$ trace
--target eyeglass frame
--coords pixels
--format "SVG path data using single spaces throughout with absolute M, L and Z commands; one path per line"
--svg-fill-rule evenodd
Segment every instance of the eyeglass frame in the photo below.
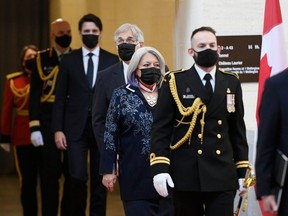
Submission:
M 132 44 L 137 44 L 138 42 L 138 40 L 132 37 L 129 37 L 125 39 L 121 38 L 120 38 L 115 42 L 117 46 L 123 44 L 123 43 Z

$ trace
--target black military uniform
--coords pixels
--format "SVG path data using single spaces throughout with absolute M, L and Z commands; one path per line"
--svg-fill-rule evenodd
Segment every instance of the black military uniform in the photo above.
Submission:
M 58 215 L 59 191 L 59 182 L 62 172 L 64 172 L 65 178 L 64 189 L 61 210 L 61 215 L 68 215 L 68 203 L 69 179 L 66 160 L 66 156 L 62 157 L 62 152 L 58 150 L 54 141 L 54 135 L 51 130 L 52 111 L 55 98 L 54 92 L 55 90 L 56 80 L 58 73 L 59 57 L 54 47 L 39 52 L 36 58 L 36 65 L 32 73 L 31 80 L 30 103 L 30 111 L 29 109 L 30 121 L 29 125 L 31 132 L 36 131 L 41 131 L 43 137 L 44 145 L 42 148 L 41 161 L 43 176 L 41 180 L 41 184 L 43 189 L 42 194 L 42 214 L 49 216 Z M 63 159 L 64 163 L 61 163 Z
M 215 90 L 208 104 L 208 94 L 194 66 L 187 70 L 181 70 L 170 73 L 166 76 L 160 91 L 152 129 L 151 153 L 150 158 L 152 173 L 154 175 L 161 173 L 169 173 L 175 185 L 174 194 L 178 192 L 192 192 L 201 200 L 200 194 L 204 192 L 235 191 L 238 187 L 238 178 L 244 178 L 246 169 L 249 165 L 248 160 L 248 147 L 246 139 L 246 131 L 243 118 L 244 114 L 241 85 L 235 74 L 227 73 L 217 70 L 215 76 Z M 177 203 L 182 202 L 177 198 L 180 196 L 175 196 L 176 210 L 176 215 L 184 215 L 182 214 L 177 214 Z

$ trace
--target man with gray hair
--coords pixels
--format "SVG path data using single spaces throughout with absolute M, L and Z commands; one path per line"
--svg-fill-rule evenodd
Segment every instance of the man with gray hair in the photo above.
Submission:
M 101 149 L 103 145 L 103 137 L 105 125 L 106 116 L 109 104 L 114 90 L 127 82 L 127 69 L 133 54 L 134 54 L 135 50 L 143 46 L 144 44 L 144 34 L 135 24 L 125 23 L 116 30 L 114 34 L 114 40 L 116 44 L 118 51 L 119 56 L 122 61 L 115 64 L 102 71 L 98 74 L 93 97 L 92 108 L 92 122 L 94 133 L 99 149 Z

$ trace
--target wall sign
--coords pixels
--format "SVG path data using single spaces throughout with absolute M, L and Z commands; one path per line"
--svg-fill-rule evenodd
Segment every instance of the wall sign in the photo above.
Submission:
M 219 57 L 218 66 L 222 69 L 226 71 L 230 71 L 238 74 L 240 78 L 241 82 L 258 82 L 258 78 L 260 63 L 261 46 L 262 36 L 260 35 L 253 35 L 251 36 L 217 36 L 218 45 L 221 47 L 221 52 Z

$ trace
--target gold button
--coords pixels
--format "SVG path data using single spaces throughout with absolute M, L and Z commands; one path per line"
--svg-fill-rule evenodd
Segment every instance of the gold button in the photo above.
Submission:
M 202 134 L 198 134 L 198 138 L 201 139 L 202 138 Z
M 198 150 L 198 154 L 201 155 L 202 154 L 202 150 Z
M 221 151 L 220 150 L 216 150 L 216 154 L 219 155 L 221 154 Z
M 220 139 L 221 139 L 222 135 L 221 137 L 221 134 L 217 134 L 217 138 Z
M 218 120 L 218 125 L 222 125 L 222 120 Z

